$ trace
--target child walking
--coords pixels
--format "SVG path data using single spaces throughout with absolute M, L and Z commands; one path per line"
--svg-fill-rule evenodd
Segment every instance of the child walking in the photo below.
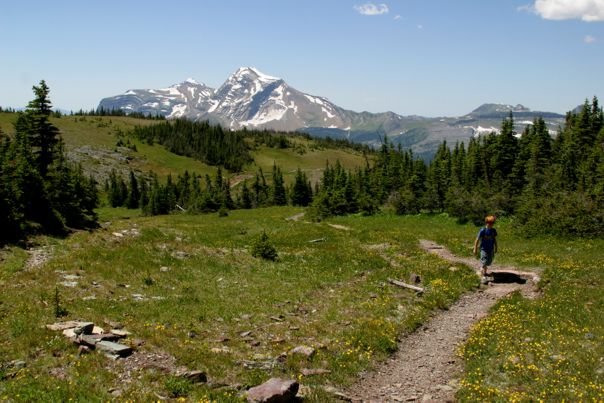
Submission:
M 496 220 L 495 216 L 490 215 L 485 218 L 485 227 L 481 228 L 475 241 L 473 251 L 474 255 L 476 255 L 480 246 L 480 252 L 481 272 L 482 276 L 487 276 L 487 269 L 492 263 L 494 256 L 497 251 L 497 231 L 493 226 Z

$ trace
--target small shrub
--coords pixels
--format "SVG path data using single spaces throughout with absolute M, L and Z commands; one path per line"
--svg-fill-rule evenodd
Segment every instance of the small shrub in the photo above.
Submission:
M 181 378 L 174 376 L 169 376 L 165 381 L 165 387 L 169 394 L 173 398 L 186 397 L 190 393 L 192 385 L 190 381 L 186 379 Z
M 251 251 L 253 257 L 259 257 L 263 259 L 275 261 L 278 256 L 276 249 L 272 244 L 269 239 L 268 235 L 263 231 L 262 235 L 255 241 L 252 247 L 252 253 Z
M 55 317 L 58 318 L 62 317 L 67 315 L 68 313 L 67 309 L 61 305 L 60 296 L 59 291 L 57 287 L 55 287 L 55 292 L 53 300 Z

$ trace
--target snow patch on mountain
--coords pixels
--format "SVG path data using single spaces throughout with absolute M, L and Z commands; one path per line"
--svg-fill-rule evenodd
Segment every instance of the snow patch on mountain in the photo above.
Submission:
M 187 110 L 187 105 L 183 104 L 179 104 L 174 106 L 170 115 L 168 115 L 168 118 L 179 118 L 184 116 Z
M 492 126 L 490 127 L 483 127 L 479 125 L 479 126 L 475 127 L 471 126 L 464 126 L 464 128 L 473 130 L 473 136 L 475 137 L 479 137 L 483 135 L 489 134 L 493 132 L 499 135 L 501 130 L 497 128 Z

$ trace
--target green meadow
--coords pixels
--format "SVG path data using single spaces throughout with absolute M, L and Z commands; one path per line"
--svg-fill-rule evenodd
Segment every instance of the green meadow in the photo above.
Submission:
M 196 401 L 239 401 L 238 392 L 274 376 L 295 378 L 308 387 L 331 385 L 342 388 L 354 381 L 356 375 L 394 352 L 399 338 L 425 321 L 433 310 L 445 309 L 462 294 L 479 286 L 472 268 L 452 265 L 420 250 L 418 239 L 430 239 L 445 245 L 459 255 L 469 255 L 477 227 L 459 224 L 445 216 L 398 216 L 382 214 L 373 217 L 349 216 L 317 223 L 288 219 L 304 210 L 286 207 L 230 212 L 229 216 L 178 214 L 145 218 L 124 209 L 99 209 L 102 228 L 92 232 L 78 232 L 65 239 L 40 238 L 36 240 L 52 257 L 37 267 L 26 264 L 29 254 L 16 247 L 2 249 L 0 310 L 1 400 L 18 401 L 110 400 L 117 389 L 125 400 L 154 400 L 161 396 Z M 536 401 L 598 401 L 604 393 L 603 369 L 604 321 L 601 314 L 603 306 L 603 240 L 526 239 L 515 234 L 512 223 L 504 222 L 497 226 L 501 236 L 499 262 L 542 270 L 541 297 L 532 301 L 515 294 L 497 304 L 491 315 L 477 323 L 468 342 L 458 351 L 467 364 L 458 397 L 462 400 Z M 140 353 L 172 360 L 176 365 L 207 372 L 209 384 L 193 384 L 153 367 L 128 369 L 97 352 L 79 356 L 75 345 L 43 326 L 57 321 L 57 308 L 66 313 L 60 320 L 88 320 L 106 328 L 105 322 L 120 322 L 132 335 L 127 339 Z M 251 246 L 264 231 L 280 256 L 274 262 L 251 257 Z M 412 273 L 420 275 L 427 292 L 421 295 L 388 284 L 389 277 L 407 281 Z M 299 345 L 316 349 L 311 358 L 287 353 Z M 322 375 L 304 376 L 301 369 L 319 369 L 331 371 Z M 75 288 L 61 285 L 66 275 L 78 276 Z M 310 400 L 323 401 L 329 398 L 317 387 Z M 13 361 L 25 361 L 23 368 L 10 367 Z

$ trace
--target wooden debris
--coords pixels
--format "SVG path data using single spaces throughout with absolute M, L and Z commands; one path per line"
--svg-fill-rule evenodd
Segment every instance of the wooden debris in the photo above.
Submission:
M 415 291 L 419 293 L 423 293 L 424 292 L 424 288 L 412 285 L 396 280 L 392 279 L 388 279 L 388 282 L 399 287 L 410 289 Z
M 308 243 L 315 243 L 324 242 L 328 239 L 324 237 L 324 238 L 313 239 L 313 240 L 308 241 Z
M 301 371 L 302 375 L 306 376 L 319 375 L 327 374 L 331 373 L 331 371 L 326 369 L 321 368 L 313 369 L 303 368 Z

